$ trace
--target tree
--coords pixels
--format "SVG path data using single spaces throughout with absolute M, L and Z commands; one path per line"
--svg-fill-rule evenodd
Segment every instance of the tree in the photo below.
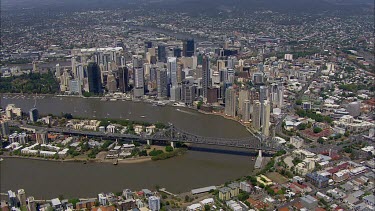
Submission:
M 73 198 L 68 200 L 69 203 L 73 204 L 73 208 L 74 207 L 77 205 L 75 204 L 81 201 L 77 198 Z
M 314 133 L 319 133 L 323 130 L 319 127 L 315 127 L 313 130 Z
M 303 123 L 302 123 L 298 125 L 298 129 L 301 130 L 305 130 L 307 128 L 307 124 Z
M 172 152 L 173 151 L 173 147 L 171 146 L 166 146 L 165 149 L 166 152 Z
M 302 101 L 303 100 L 300 99 L 296 100 L 296 105 L 302 105 Z
M 200 100 L 197 104 L 197 109 L 200 109 L 203 104 L 202 100 L 201 102 Z
M 187 195 L 185 195 L 185 202 L 189 202 L 190 201 L 190 197 Z
M 321 136 L 320 138 L 318 138 L 317 142 L 321 144 L 325 143 L 324 142 L 324 140 Z
M 209 211 L 211 208 L 207 203 L 204 207 L 204 209 L 205 211 Z

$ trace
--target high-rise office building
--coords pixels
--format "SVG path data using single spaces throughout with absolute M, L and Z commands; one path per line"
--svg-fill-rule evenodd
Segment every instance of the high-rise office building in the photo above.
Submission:
M 118 74 L 119 80 L 118 84 L 119 86 L 119 90 L 124 93 L 129 91 L 129 72 L 127 67 L 119 67 L 118 70 Z
M 144 71 L 142 67 L 134 68 L 134 79 L 133 77 L 134 83 L 134 97 L 142 97 L 144 94 Z
M 181 101 L 182 101 L 187 105 L 193 105 L 193 104 L 195 97 L 195 86 L 193 86 L 193 84 L 188 81 L 190 80 L 186 80 L 182 81 L 181 97 Z
M 284 92 L 284 88 L 282 82 L 278 82 L 280 83 L 273 83 L 271 86 L 271 91 L 270 96 L 271 94 L 271 100 L 274 106 L 275 105 L 277 106 L 275 107 L 281 108 L 283 105 L 284 96 L 283 98 Z
M 220 82 L 227 82 L 228 80 L 228 72 L 226 68 L 222 69 L 220 71 Z
M 9 135 L 10 133 L 9 127 L 9 123 L 6 121 L 1 121 L 1 129 L 0 133 L 1 131 L 1 136 L 4 137 Z
M 60 64 L 56 64 L 55 75 L 56 78 L 59 78 L 61 74 L 61 71 Z
M 262 104 L 265 100 L 268 100 L 268 87 L 266 86 L 260 86 L 259 91 L 259 99 Z
M 73 79 L 75 80 L 70 80 L 69 83 L 69 89 L 71 94 L 77 94 L 81 95 L 82 92 L 81 85 L 80 81 L 77 79 Z
M 167 62 L 166 47 L 165 45 L 159 45 L 158 48 L 158 61 L 161 62 L 165 62 L 163 63 Z
M 145 52 L 148 52 L 148 49 L 153 47 L 153 43 L 150 41 L 145 41 Z
M 167 69 L 168 67 L 168 74 L 169 82 L 171 85 L 173 87 L 178 85 L 177 76 L 177 61 L 176 57 L 169 57 L 168 60 Z
M 207 103 L 214 103 L 218 102 L 218 100 L 219 88 L 215 87 L 210 87 L 212 88 L 208 88 L 207 93 Z
M 244 100 L 242 108 L 242 121 L 246 123 L 248 123 L 250 121 L 251 117 L 250 113 L 251 111 L 251 107 L 250 100 Z
M 102 88 L 101 87 L 101 78 L 100 69 L 97 63 L 93 62 L 90 62 L 87 67 L 88 80 L 88 84 L 89 92 L 97 94 L 101 92 Z
M 174 54 L 173 52 L 174 56 L 175 57 L 180 58 L 182 55 L 182 51 L 179 47 L 175 47 L 173 50 Z
M 143 66 L 143 59 L 142 55 L 133 55 L 132 59 L 133 67 L 134 68 L 142 68 Z
M 163 69 L 159 70 L 157 70 L 157 90 L 158 98 L 164 98 L 168 97 L 168 85 L 167 70 Z
M 174 86 L 176 87 L 171 87 L 170 92 L 170 100 L 173 101 L 180 101 L 181 97 L 181 86 Z
M 227 80 L 228 82 L 233 84 L 235 80 L 235 73 L 234 69 L 228 69 L 227 72 Z
M 112 93 L 117 91 L 117 82 L 115 77 L 114 74 L 110 73 L 107 78 L 107 84 L 106 84 L 108 91 Z
M 261 104 L 259 100 L 255 100 L 253 106 L 253 111 L 251 121 L 252 119 L 252 126 L 255 128 L 253 129 L 259 130 L 261 127 Z
M 219 71 L 226 68 L 225 61 L 223 60 L 217 60 L 217 71 Z
M 183 56 L 186 57 L 190 57 L 194 56 L 195 52 L 195 44 L 193 39 L 188 39 L 183 42 Z
M 37 121 L 39 116 L 37 108 L 33 108 L 31 109 L 30 109 L 29 113 L 29 117 L 31 122 L 35 122 Z
M 232 87 L 230 87 L 226 90 L 225 95 L 225 114 L 229 116 L 234 117 L 236 116 L 236 111 L 237 103 L 236 90 Z
M 262 108 L 261 120 L 262 128 L 262 132 L 265 136 L 269 136 L 269 130 L 270 114 L 270 104 L 268 100 L 265 100 L 263 104 L 262 103 L 263 110 Z
M 210 86 L 210 75 L 211 77 L 210 70 L 210 61 L 208 56 L 204 56 L 203 58 L 202 69 L 202 83 L 203 93 L 203 97 L 206 102 L 207 99 L 207 91 Z
M 152 211 L 159 211 L 160 209 L 160 198 L 155 196 L 150 196 L 148 199 L 149 210 L 150 209 Z
M 252 80 L 253 84 L 257 85 L 258 84 L 263 84 L 264 82 L 264 73 L 262 72 L 255 72 L 253 75 Z

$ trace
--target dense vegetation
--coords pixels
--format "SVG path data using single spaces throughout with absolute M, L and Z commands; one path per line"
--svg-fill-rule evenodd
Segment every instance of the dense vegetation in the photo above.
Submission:
M 59 92 L 59 85 L 51 72 L 49 72 L 44 74 L 36 73 L 23 74 L 22 76 L 2 77 L 0 79 L 0 93 L 29 93 L 51 94 Z
M 332 121 L 332 119 L 328 116 L 324 116 L 320 114 L 315 113 L 313 110 L 307 110 L 299 109 L 295 112 L 301 117 L 307 117 L 312 119 L 318 122 L 324 122 L 331 123 Z

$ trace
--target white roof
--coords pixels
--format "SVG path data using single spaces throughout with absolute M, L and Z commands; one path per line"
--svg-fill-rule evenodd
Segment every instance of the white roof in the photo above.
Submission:
M 53 199 L 52 198 L 51 202 L 53 206 L 61 205 L 61 203 L 59 199 L 57 198 Z
M 205 199 L 201 201 L 200 202 L 200 203 L 205 204 L 209 204 L 214 202 L 214 199 L 212 198 L 209 198 Z
M 188 209 L 189 209 L 193 210 L 198 209 L 202 207 L 200 204 L 196 203 L 197 204 L 193 204 L 189 206 L 188 205 Z

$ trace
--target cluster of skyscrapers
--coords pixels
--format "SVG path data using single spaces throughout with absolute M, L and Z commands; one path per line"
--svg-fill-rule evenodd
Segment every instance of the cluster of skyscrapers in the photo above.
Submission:
M 243 60 L 238 60 L 234 52 L 228 52 L 223 49 L 206 52 L 196 48 L 194 40 L 183 40 L 182 49 L 178 46 L 169 46 L 164 43 L 160 43 L 148 41 L 144 43 L 144 52 L 136 54 L 126 53 L 121 41 L 115 42 L 118 47 L 110 48 L 76 49 L 72 50 L 71 67 L 61 69 L 60 65 L 56 65 L 56 76 L 60 79 L 61 91 L 80 95 L 84 92 L 96 94 L 105 93 L 125 93 L 135 98 L 141 98 L 148 96 L 160 100 L 167 100 L 184 103 L 185 105 L 192 106 L 194 102 L 201 101 L 207 106 L 219 107 L 224 108 L 223 113 L 227 116 L 239 119 L 246 123 L 251 123 L 255 129 L 262 131 L 265 135 L 269 136 L 269 129 L 270 113 L 273 107 L 281 107 L 283 103 L 283 81 L 268 81 L 265 73 L 263 64 L 259 64 L 256 71 L 252 68 L 244 64 Z

